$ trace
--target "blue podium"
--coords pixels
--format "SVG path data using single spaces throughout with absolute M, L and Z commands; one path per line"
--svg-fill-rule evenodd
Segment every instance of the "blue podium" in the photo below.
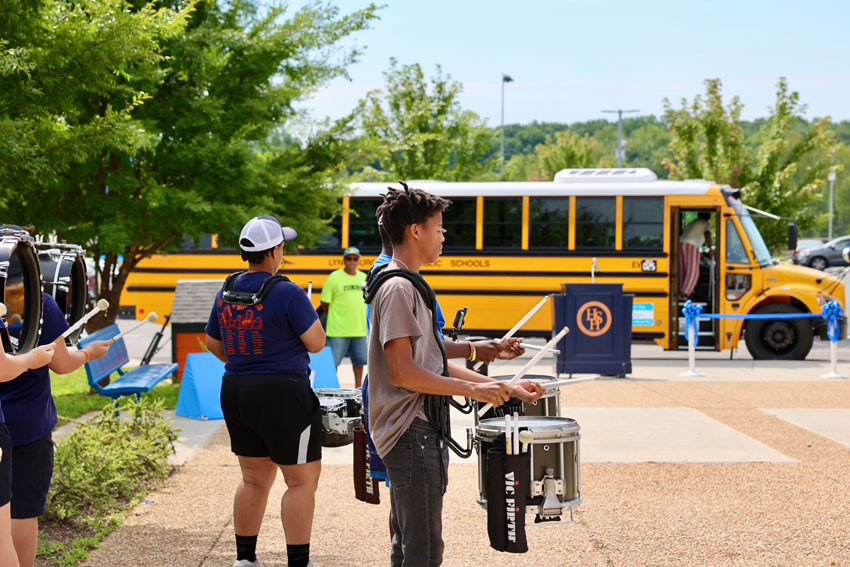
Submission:
M 571 330 L 557 345 L 561 352 L 557 357 L 556 368 L 557 374 L 588 373 L 623 376 L 632 372 L 630 353 L 632 334 L 632 306 L 633 294 L 623 294 L 622 284 L 603 283 L 583 284 L 564 283 L 560 294 L 553 294 L 553 335 L 565 325 Z

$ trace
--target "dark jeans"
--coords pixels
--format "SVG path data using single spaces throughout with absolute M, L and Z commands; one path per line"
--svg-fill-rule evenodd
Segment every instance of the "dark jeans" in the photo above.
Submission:
M 417 418 L 384 459 L 390 483 L 391 509 L 391 520 L 394 532 L 392 543 L 391 567 L 433 567 L 441 565 L 444 546 L 442 538 L 442 503 L 447 481 L 447 476 L 438 432 L 427 422 Z

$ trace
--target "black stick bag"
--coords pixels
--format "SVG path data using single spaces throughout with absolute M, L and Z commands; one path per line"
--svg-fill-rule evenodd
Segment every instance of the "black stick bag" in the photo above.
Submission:
M 502 451 L 490 448 L 487 453 L 487 507 L 488 533 L 491 547 L 499 551 L 514 553 L 525 553 L 528 549 L 525 528 L 525 516 L 527 493 L 529 485 L 530 454 L 507 455 Z
M 379 479 L 370 477 L 370 457 L 368 445 L 368 436 L 361 422 L 353 429 L 353 475 L 355 494 L 356 499 L 367 503 L 376 504 L 380 504 Z

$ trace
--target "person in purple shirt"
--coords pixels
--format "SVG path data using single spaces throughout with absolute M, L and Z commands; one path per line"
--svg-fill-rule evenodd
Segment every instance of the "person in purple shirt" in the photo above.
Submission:
M 11 438 L 5 424 L 4 414 L 0 403 L 0 565 L 19 565 L 11 533 L 11 519 L 10 508 L 12 473 L 12 445 Z M 16 355 L 7 354 L 0 347 L 0 383 L 12 380 L 28 370 L 38 368 L 49 364 L 54 354 L 54 348 L 52 344 L 36 348 L 24 354 Z M 6 331 L 0 327 L 0 332 Z
M 54 354 L 49 363 L 27 371 L 14 380 L 0 384 L 0 402 L 12 443 L 11 518 L 11 532 L 20 567 L 33 567 L 35 559 L 38 530 L 38 517 L 43 515 L 53 469 L 53 452 L 52 431 L 57 422 L 56 408 L 53 401 L 50 382 L 50 370 L 58 374 L 66 374 L 74 371 L 89 361 L 104 356 L 111 345 L 111 340 L 95 341 L 83 349 L 68 349 L 63 340 L 55 342 L 68 327 L 64 314 L 52 296 L 43 293 L 43 319 L 39 346 L 53 345 Z
M 322 351 L 326 338 L 317 314 L 304 290 L 287 280 L 274 279 L 282 261 L 284 243 L 297 237 L 296 230 L 282 226 L 273 216 L 254 217 L 244 226 L 240 235 L 242 258 L 248 262 L 249 270 L 230 276 L 216 297 L 206 329 L 207 349 L 226 364 L 221 390 L 221 403 L 233 453 L 237 455 L 242 475 L 234 497 L 234 526 L 237 556 L 233 567 L 262 567 L 256 556 L 256 543 L 270 491 L 279 468 L 288 487 L 281 501 L 281 517 L 287 544 L 288 566 L 293 567 L 310 567 L 309 550 L 316 491 L 321 468 L 322 415 L 319 402 L 310 385 L 309 354 Z

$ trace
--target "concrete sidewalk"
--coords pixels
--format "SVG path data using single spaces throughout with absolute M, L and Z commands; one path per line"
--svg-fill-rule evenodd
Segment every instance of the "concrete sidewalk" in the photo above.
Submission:
M 485 512 L 477 504 L 477 459 L 461 460 L 452 455 L 444 511 L 445 567 L 498 565 L 547 567 L 578 566 L 809 566 L 850 565 L 850 380 L 820 380 L 828 368 L 828 347 L 817 342 L 810 360 L 802 362 L 755 362 L 742 356 L 730 361 L 727 353 L 699 353 L 697 367 L 706 377 L 684 379 L 677 375 L 687 369 L 686 353 L 665 353 L 654 347 L 634 347 L 634 373 L 627 379 L 609 379 L 566 386 L 561 391 L 562 414 L 576 419 L 582 428 L 582 501 L 574 524 L 531 526 L 527 529 L 530 551 L 522 555 L 499 554 L 488 547 Z M 84 564 L 88 566 L 231 566 L 233 559 L 232 495 L 240 477 L 236 459 L 230 452 L 226 428 L 218 427 L 161 488 L 150 495 Z M 313 530 L 312 555 L 318 567 L 389 564 L 388 493 L 384 490 L 380 507 L 355 501 L 352 487 L 351 446 L 325 450 Z M 285 566 L 285 544 L 277 505 L 284 489 L 282 478 L 273 489 L 257 551 L 268 567 Z M 464 439 L 469 418 L 454 414 L 455 438 Z M 491 374 L 506 374 L 522 365 L 522 360 L 492 366 Z M 350 386 L 350 367 L 339 368 L 343 387 Z M 539 364 L 536 373 L 552 373 L 550 361 Z M 850 371 L 844 358 L 838 370 Z

